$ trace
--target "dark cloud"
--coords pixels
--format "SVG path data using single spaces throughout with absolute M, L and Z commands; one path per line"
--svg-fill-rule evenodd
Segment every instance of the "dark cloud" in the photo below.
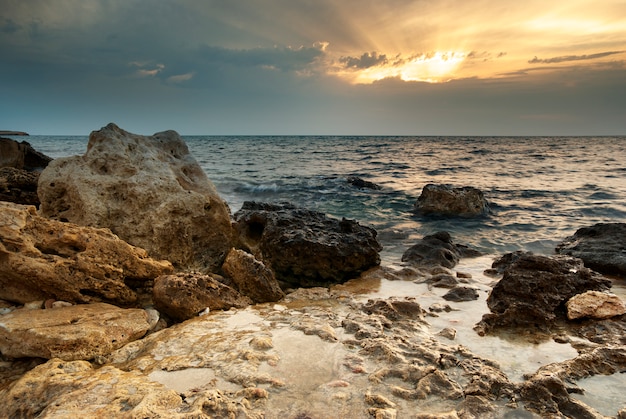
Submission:
M 601 58 L 612 55 L 619 54 L 626 51 L 608 51 L 594 54 L 584 55 L 573 55 L 561 56 L 544 59 L 540 59 L 536 56 L 532 59 L 527 62 L 530 64 L 550 64 L 566 62 L 575 61 L 591 60 Z
M 3 18 L 5 19 L 0 19 L 0 32 L 2 32 L 8 34 L 16 33 L 21 27 L 15 22 L 11 19 Z
M 363 69 L 385 64 L 389 63 L 387 57 L 384 53 L 379 55 L 376 51 L 370 52 L 372 53 L 364 52 L 360 57 L 344 56 L 339 59 L 339 62 L 343 64 L 347 68 Z

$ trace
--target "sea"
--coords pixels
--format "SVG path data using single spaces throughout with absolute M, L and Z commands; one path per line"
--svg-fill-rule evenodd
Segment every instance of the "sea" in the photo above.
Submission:
M 183 136 L 189 149 L 234 215 L 245 201 L 286 202 L 324 213 L 332 217 L 353 219 L 376 230 L 383 248 L 381 255 L 382 265 L 400 268 L 402 254 L 426 235 L 441 231 L 449 231 L 454 242 L 466 245 L 482 252 L 485 256 L 462 260 L 455 269 L 470 274 L 473 286 L 479 290 L 481 297 L 475 302 L 451 303 L 452 311 L 444 316 L 428 318 L 433 331 L 451 327 L 457 331 L 455 340 L 480 356 L 496 361 L 512 381 L 521 381 L 540 366 L 573 358 L 578 354 L 573 346 L 552 341 L 529 342 L 514 336 L 478 336 L 472 328 L 488 310 L 485 300 L 495 280 L 483 274 L 495 258 L 512 251 L 521 250 L 548 255 L 554 254 L 555 246 L 580 228 L 600 223 L 626 222 L 626 137 L 495 137 L 375 136 Z M 474 218 L 420 216 L 414 212 L 414 205 L 426 184 L 445 184 L 457 187 L 471 186 L 482 190 L 491 208 L 491 214 Z M 605 415 L 614 415 L 623 405 L 623 390 L 626 386 L 626 373 L 609 376 L 596 376 L 577 382 L 586 391 L 581 395 L 574 395 Z M 87 136 L 31 136 L 13 138 L 27 141 L 36 149 L 53 158 L 85 154 L 88 141 Z M 406 281 L 385 281 L 363 297 L 412 296 L 426 307 L 440 300 L 445 291 Z M 378 185 L 380 189 L 358 188 L 347 182 L 348 177 L 357 177 Z M 284 350 L 287 355 L 304 335 L 292 330 Z M 626 301 L 626 281 L 615 281 L 612 291 Z M 294 376 L 311 377 L 306 363 L 298 363 L 302 371 L 290 371 Z M 294 396 L 300 401 L 312 397 L 305 393 Z
M 234 214 L 245 201 L 286 202 L 325 213 L 333 217 L 354 219 L 377 230 L 383 249 L 381 257 L 385 263 L 397 264 L 405 250 L 426 235 L 448 230 L 455 243 L 468 245 L 486 254 L 497 255 L 517 250 L 523 250 L 552 255 L 557 244 L 580 228 L 598 223 L 626 222 L 626 137 L 467 137 L 373 136 L 183 136 L 191 152 Z M 469 219 L 415 215 L 414 206 L 426 184 L 447 184 L 456 187 L 470 186 L 482 190 L 491 207 L 490 215 Z M 53 158 L 85 154 L 88 136 L 31 136 L 14 138 L 26 139 L 36 149 Z M 375 183 L 380 189 L 357 188 L 346 181 L 353 176 Z

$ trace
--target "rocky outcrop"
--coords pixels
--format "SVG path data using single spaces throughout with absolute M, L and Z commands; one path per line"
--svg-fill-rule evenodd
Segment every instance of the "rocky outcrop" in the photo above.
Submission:
M 626 223 L 601 223 L 593 226 L 582 228 L 576 231 L 574 235 L 567 238 L 556 247 L 557 253 L 573 256 L 582 259 L 587 267 L 602 273 L 617 275 L 626 278 L 626 238 Z
M 566 304 L 568 319 L 572 320 L 582 318 L 605 319 L 626 314 L 626 304 L 621 300 L 619 296 L 610 293 L 594 291 L 588 291 L 577 295 L 568 300 Z
M 39 206 L 39 199 L 37 193 L 37 187 L 39 176 L 39 172 L 32 172 L 11 167 L 0 168 L 0 201 L 5 201 L 19 204 Z
M 411 265 L 427 267 L 432 266 L 442 266 L 448 268 L 454 267 L 462 257 L 476 257 L 481 255 L 481 253 L 466 246 L 454 243 L 451 236 L 448 232 L 439 232 L 432 235 L 425 236 L 416 244 L 408 249 L 402 256 L 401 260 Z
M 107 302 L 121 306 L 134 306 L 138 300 L 136 288 L 151 286 L 153 278 L 173 271 L 173 267 L 169 262 L 150 259 L 144 250 L 130 245 L 106 229 L 99 229 L 51 220 L 38 216 L 34 207 L 0 202 L 0 299 L 21 303 L 39 300 L 54 299 L 78 303 Z
M 10 167 L 22 170 L 33 171 L 39 171 L 46 167 L 52 159 L 37 151 L 27 142 L 24 141 L 20 142 L 10 139 L 0 137 L 0 167 Z
M 73 360 L 87 360 L 110 353 L 126 344 L 143 336 L 149 328 L 146 311 L 142 309 L 123 309 L 104 303 L 96 303 L 40 310 L 17 309 L 0 317 L 0 351 L 4 356 L 13 358 L 30 357 L 51 359 L 58 358 L 68 361 Z
M 179 273 L 172 275 L 163 275 L 155 279 L 153 291 L 153 300 L 156 308 L 176 320 L 181 321 L 195 317 L 204 310 L 226 310 L 232 307 L 242 308 L 249 305 L 253 302 L 232 288 L 223 284 L 211 275 L 196 273 Z
M 96 368 L 86 361 L 65 362 L 58 359 L 54 359 L 33 369 L 8 387 L 0 390 L 0 403 L 6 417 L 16 418 L 49 417 L 112 418 L 147 418 L 206 419 L 214 417 L 234 417 L 246 409 L 239 406 L 237 402 L 229 399 L 218 390 L 210 390 L 197 394 L 188 394 L 189 398 L 184 398 L 175 391 L 137 372 L 127 372 L 111 366 Z
M 555 256 L 551 257 L 531 254 L 533 253 L 517 253 L 515 259 L 505 255 L 505 259 L 513 261 L 504 270 L 503 277 L 490 292 L 487 303 L 491 313 L 485 315 L 475 329 L 483 334 L 494 328 L 505 327 L 526 327 L 534 329 L 545 330 L 558 318 L 565 319 L 565 304 L 573 296 L 591 290 L 599 291 L 608 290 L 611 286 L 611 281 L 584 266 L 581 260 L 567 256 Z M 497 260 L 493 265 L 502 265 Z
M 167 259 L 180 268 L 197 268 L 211 270 L 219 268 L 233 243 L 233 237 L 229 209 L 194 158 L 190 154 L 185 143 L 175 131 L 161 132 L 148 137 L 129 133 L 110 123 L 106 127 L 91 133 L 86 153 L 82 156 L 55 159 L 42 173 L 39 182 L 40 210 L 43 216 L 89 226 L 108 228 L 128 243 L 144 248 L 154 258 Z
M 274 302 L 283 298 L 284 294 L 275 278 L 274 273 L 261 262 L 255 259 L 253 255 L 238 249 L 231 249 L 222 267 L 225 274 L 232 278 L 238 289 L 241 293 L 251 298 L 255 303 Z
M 464 187 L 456 188 L 449 185 L 442 185 L 428 184 L 423 187 L 422 192 L 414 206 L 414 211 L 419 214 L 424 215 L 456 216 L 461 217 L 474 217 L 488 214 L 490 211 L 489 204 L 481 190 L 473 187 Z
M 240 210 L 235 214 L 236 228 L 243 246 L 275 272 L 276 279 L 292 286 L 317 286 L 343 282 L 380 263 L 379 251 L 383 248 L 376 238 L 376 231 L 353 220 L 330 218 L 321 213 L 296 207 L 288 203 L 276 204 L 245 202 Z

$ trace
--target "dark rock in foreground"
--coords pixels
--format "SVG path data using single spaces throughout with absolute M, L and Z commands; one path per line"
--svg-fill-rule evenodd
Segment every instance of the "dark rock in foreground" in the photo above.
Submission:
M 322 286 L 334 283 L 340 283 L 355 277 L 366 270 L 380 264 L 379 252 L 382 248 L 376 237 L 376 231 L 353 220 L 328 218 L 325 214 L 296 207 L 288 203 L 275 204 L 252 202 L 245 202 L 240 210 L 235 214 L 236 228 L 242 242 L 256 258 L 262 261 L 273 270 L 278 280 L 293 286 Z
M 32 172 L 11 167 L 0 168 L 0 200 L 18 204 L 39 206 L 39 199 L 37 193 L 37 187 L 39 176 L 39 172 Z
M 557 253 L 573 256 L 582 259 L 587 267 L 606 274 L 612 274 L 626 277 L 626 223 L 601 223 L 592 226 L 579 229 L 573 236 L 567 238 L 561 243 L 556 248 Z
M 448 301 L 460 302 L 477 300 L 479 297 L 478 291 L 474 288 L 463 286 L 453 288 L 441 297 Z
M 453 243 L 451 236 L 448 232 L 439 232 L 432 235 L 426 236 L 419 242 L 407 250 L 402 256 L 401 260 L 415 266 L 443 266 L 447 268 L 452 268 L 458 263 L 461 257 L 475 257 L 480 256 L 480 252 L 469 248 L 466 246 Z
M 480 334 L 495 328 L 502 327 L 528 327 L 545 331 L 558 317 L 565 318 L 565 304 L 571 297 L 589 290 L 603 291 L 611 288 L 611 282 L 599 274 L 585 267 L 580 259 L 564 256 L 549 257 L 527 253 L 516 253 L 516 260 L 505 254 L 504 258 L 513 260 L 505 269 L 503 277 L 491 291 L 487 301 L 491 314 L 486 314 L 476 327 Z M 500 264 L 497 260 L 494 265 Z
M 24 141 L 20 142 L 6 138 L 0 138 L 0 167 L 11 167 L 31 171 L 44 169 L 52 159 L 37 151 L 27 142 Z
M 422 215 L 436 215 L 447 216 L 474 217 L 488 214 L 490 210 L 488 202 L 484 196 L 483 192 L 476 188 L 472 187 L 465 187 L 455 188 L 449 185 L 443 185 L 427 184 L 423 189 L 420 196 L 415 204 L 415 212 Z

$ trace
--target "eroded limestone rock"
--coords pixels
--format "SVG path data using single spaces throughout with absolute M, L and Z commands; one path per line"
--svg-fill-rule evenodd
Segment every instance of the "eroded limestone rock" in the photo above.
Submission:
M 226 310 L 232 307 L 245 307 L 253 302 L 247 297 L 243 296 L 234 289 L 221 283 L 211 275 L 196 273 L 176 273 L 178 274 L 160 276 L 155 279 L 153 291 L 153 300 L 156 308 L 176 320 L 181 321 L 195 317 L 203 310 L 207 308 L 211 310 Z
M 231 277 L 241 293 L 251 298 L 255 303 L 274 302 L 279 300 L 284 297 L 284 294 L 275 278 L 274 273 L 261 262 L 255 259 L 253 255 L 238 249 L 233 248 L 229 253 L 222 267 L 225 274 Z
M 146 249 L 152 257 L 169 260 L 176 266 L 183 268 L 205 268 L 213 270 L 219 267 L 233 243 L 233 238 L 229 209 L 194 158 L 190 155 L 186 144 L 175 131 L 165 131 L 148 137 L 129 133 L 110 123 L 106 127 L 91 133 L 85 155 L 55 159 L 42 173 L 39 180 L 39 193 L 42 215 L 83 225 L 108 228 L 129 243 Z
M 606 274 L 612 274 L 626 277 L 626 237 L 626 223 L 601 223 L 593 226 L 581 228 L 575 232 L 573 236 L 567 238 L 557 246 L 556 250 L 558 253 L 572 256 L 582 259 L 587 267 Z
M 0 317 L 0 352 L 5 356 L 13 358 L 30 357 L 51 359 L 58 358 L 68 361 L 73 360 L 87 360 L 107 354 L 144 335 L 150 327 L 147 320 L 147 313 L 142 309 L 123 309 L 104 303 L 95 303 L 41 310 L 18 309 Z
M 483 192 L 476 188 L 472 187 L 464 187 L 456 188 L 449 185 L 441 185 L 429 184 L 424 186 L 422 192 L 415 205 L 415 212 L 425 215 L 457 216 L 462 217 L 473 217 L 488 214 L 490 211 L 488 202 L 484 196 Z
M 576 295 L 568 300 L 566 304 L 567 312 L 567 317 L 571 320 L 585 317 L 597 319 L 605 319 L 626 314 L 626 304 L 617 295 L 604 292 L 592 291 L 589 291 Z
M 257 259 L 262 261 L 273 270 L 278 280 L 293 286 L 321 286 L 344 282 L 381 263 L 379 253 L 382 247 L 376 238 L 376 231 L 368 227 L 362 226 L 356 221 L 344 219 L 340 220 L 331 218 L 321 213 L 296 207 L 288 203 L 276 204 L 245 202 L 240 210 L 235 214 L 236 228 L 243 243 Z
M 502 279 L 497 283 L 490 293 L 487 303 L 491 313 L 484 315 L 476 329 L 482 334 L 494 328 L 505 327 L 528 327 L 540 330 L 548 328 L 558 317 L 565 318 L 565 303 L 574 296 L 589 290 L 601 291 L 608 290 L 612 282 L 599 274 L 585 267 L 580 259 L 558 255 L 553 257 L 537 255 L 529 253 L 516 253 L 514 257 L 504 256 L 508 263 L 504 265 L 498 261 L 493 264 L 501 267 L 504 272 Z
M 137 293 L 128 284 L 140 286 L 145 283 L 150 283 L 157 276 L 172 272 L 173 268 L 169 262 L 150 259 L 144 250 L 130 245 L 106 229 L 92 228 L 51 220 L 38 216 L 34 207 L 0 202 L 0 299 L 21 303 L 52 299 L 78 303 L 107 302 L 122 306 L 131 306 L 137 303 Z

